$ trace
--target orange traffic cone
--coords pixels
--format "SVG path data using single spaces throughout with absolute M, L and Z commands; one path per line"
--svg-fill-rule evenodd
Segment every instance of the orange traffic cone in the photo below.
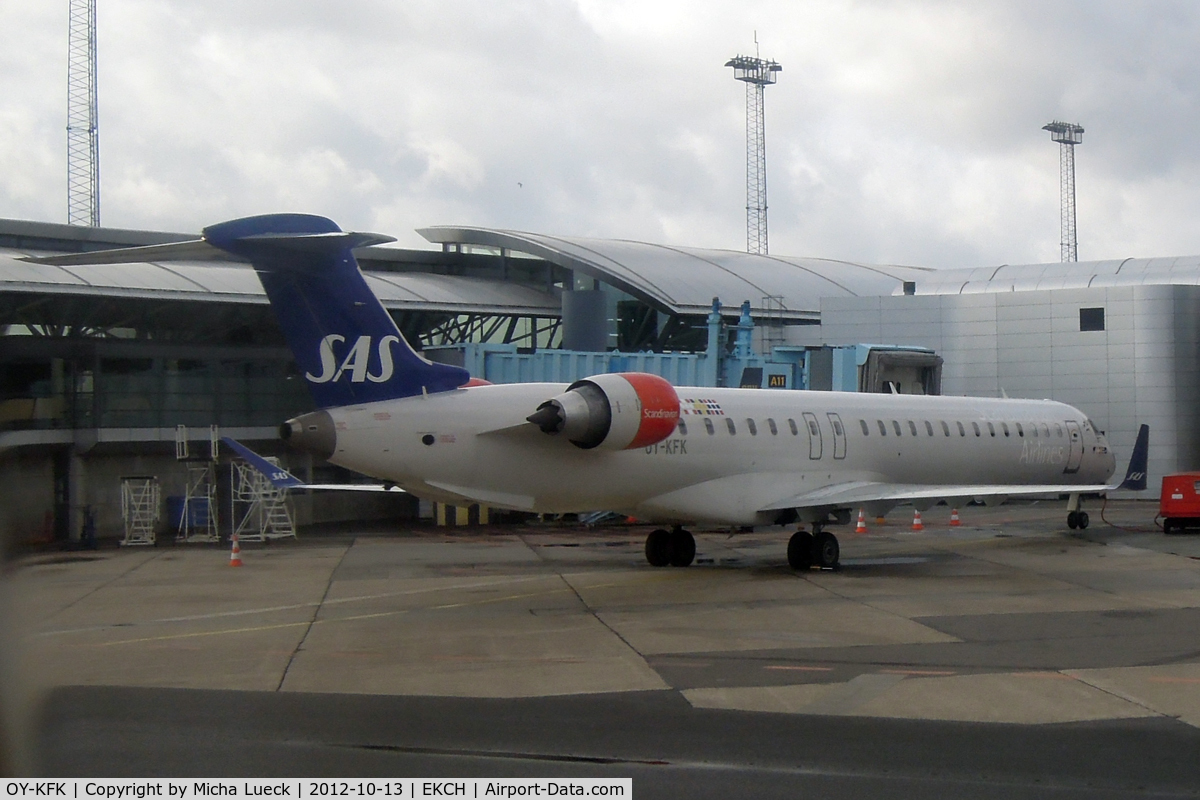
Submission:
M 949 523 L 950 526 L 960 526 L 961 524 L 958 511 L 955 507 L 952 511 Z
M 919 510 L 914 510 L 914 519 L 912 525 L 912 530 L 916 531 L 920 531 L 924 529 L 924 526 L 921 519 L 921 515 Z
M 244 565 L 240 557 L 240 550 L 238 536 L 235 532 L 232 536 L 232 547 L 229 565 L 232 567 L 239 567 Z
M 865 521 L 865 514 L 864 510 L 860 508 L 860 510 L 855 531 L 856 534 L 864 534 L 868 532 Z

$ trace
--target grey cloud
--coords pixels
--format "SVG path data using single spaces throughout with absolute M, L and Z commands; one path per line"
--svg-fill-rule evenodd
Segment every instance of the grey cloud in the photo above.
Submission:
M 101 7 L 101 135 L 105 224 L 194 230 L 219 218 L 288 208 L 329 214 L 348 227 L 374 227 L 421 247 L 413 227 L 459 223 L 736 248 L 744 246 L 743 92 L 722 61 L 752 48 L 751 31 L 757 26 L 764 54 L 785 64 L 779 84 L 766 90 L 772 249 L 776 252 L 941 266 L 1053 260 L 1058 253 L 1057 154 L 1040 125 L 1059 116 L 1088 128 L 1079 155 L 1081 253 L 1086 257 L 1199 252 L 1200 243 L 1185 222 L 1200 212 L 1196 131 L 1200 12 L 1187 3 L 752 2 L 747 4 L 428 0 L 264 1 L 111 0 Z M 65 34 L 65 14 L 24 9 L 0 36 L 0 161 L 9 176 L 0 186 L 0 215 L 61 219 Z

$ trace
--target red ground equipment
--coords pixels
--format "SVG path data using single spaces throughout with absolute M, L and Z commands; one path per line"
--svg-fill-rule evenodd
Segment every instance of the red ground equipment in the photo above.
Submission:
M 1188 528 L 1200 528 L 1200 471 L 1163 476 L 1160 500 L 1160 514 L 1163 518 L 1163 530 L 1168 534 Z

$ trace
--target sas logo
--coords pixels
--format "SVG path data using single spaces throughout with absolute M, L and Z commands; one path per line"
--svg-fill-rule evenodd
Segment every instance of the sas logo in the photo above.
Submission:
M 340 361 L 333 346 L 346 341 L 346 337 L 338 334 L 330 334 L 321 340 L 319 351 L 321 366 L 321 375 L 305 374 L 306 380 L 320 384 L 337 381 L 348 372 L 351 383 L 362 383 L 366 381 L 381 383 L 388 381 L 393 376 L 394 368 L 390 345 L 400 342 L 400 337 L 393 335 L 387 335 L 381 338 L 377 345 L 379 372 L 374 374 L 368 371 L 372 353 L 372 337 L 368 335 L 359 336 Z

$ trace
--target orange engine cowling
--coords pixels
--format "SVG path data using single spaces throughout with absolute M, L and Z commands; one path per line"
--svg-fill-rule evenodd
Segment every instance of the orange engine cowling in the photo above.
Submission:
M 680 406 L 678 397 L 671 383 L 658 376 L 644 373 L 614 373 L 594 376 L 572 383 L 565 392 L 541 404 L 527 419 L 549 435 L 562 435 L 578 447 L 585 449 L 600 448 L 610 450 L 632 449 L 652 445 L 665 439 L 673 433 L 678 422 Z

